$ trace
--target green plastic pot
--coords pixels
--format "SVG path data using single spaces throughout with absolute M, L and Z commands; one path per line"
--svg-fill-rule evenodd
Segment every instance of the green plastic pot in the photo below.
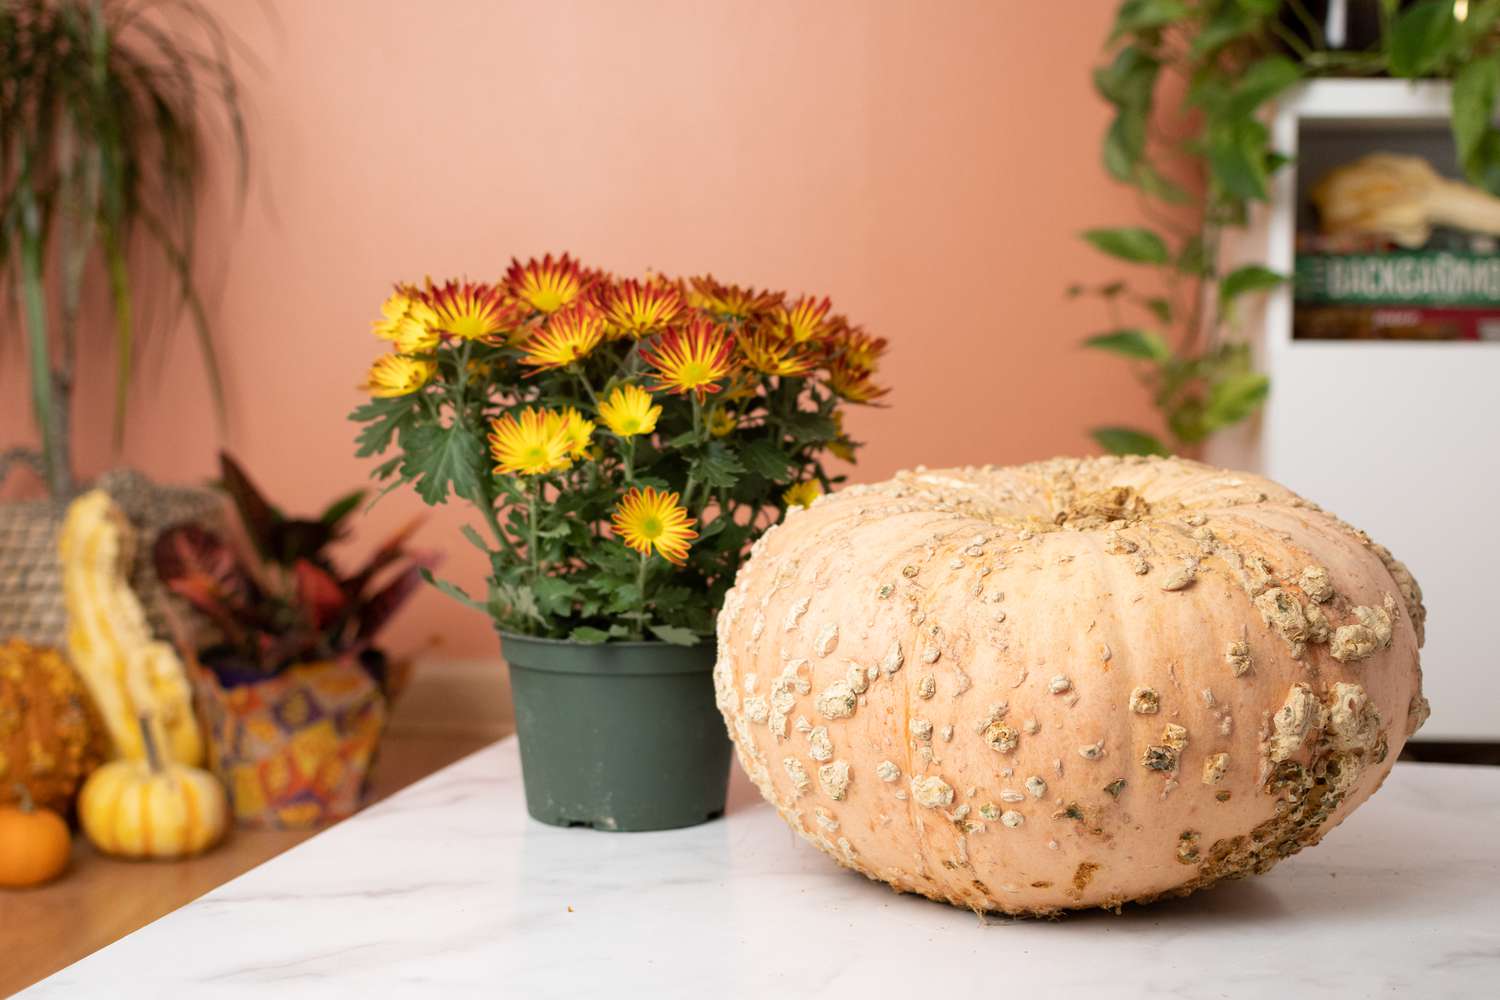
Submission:
M 712 677 L 716 649 L 711 641 L 690 648 L 652 641 L 587 644 L 501 633 L 502 652 L 510 668 L 528 813 L 537 821 L 558 826 L 581 826 L 610 831 L 650 831 L 693 826 L 716 818 L 724 812 L 732 745 L 715 702 Z

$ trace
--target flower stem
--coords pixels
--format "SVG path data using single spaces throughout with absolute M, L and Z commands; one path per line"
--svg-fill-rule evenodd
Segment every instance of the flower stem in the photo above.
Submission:
M 539 480 L 533 476 L 528 495 L 528 549 L 527 553 L 531 568 L 531 574 L 533 585 L 539 578 L 539 560 L 537 538 L 537 510 L 540 500 L 540 487 Z
M 465 338 L 459 352 L 457 371 L 457 400 L 455 408 L 456 421 L 462 426 L 467 426 L 466 401 L 466 389 L 468 374 L 468 367 L 472 344 Z
M 627 486 L 635 481 L 633 462 L 634 464 L 635 440 L 633 436 L 624 438 L 621 448 L 621 457 L 625 475 L 625 481 Z
M 642 551 L 639 556 L 636 581 L 640 602 L 639 610 L 634 616 L 636 621 L 635 638 L 641 640 L 645 639 L 645 623 L 649 616 L 646 595 L 646 585 L 648 577 L 650 554 Z

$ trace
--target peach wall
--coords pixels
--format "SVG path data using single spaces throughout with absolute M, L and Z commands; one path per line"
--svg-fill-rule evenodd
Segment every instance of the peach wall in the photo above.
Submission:
M 708 271 L 737 281 L 829 293 L 838 307 L 893 343 L 885 371 L 892 406 L 855 413 L 850 429 L 869 443 L 856 477 L 878 478 L 906 465 L 1011 462 L 1092 449 L 1085 428 L 1100 421 L 1150 419 L 1143 394 L 1119 363 L 1078 351 L 1076 341 L 1108 322 L 1098 306 L 1064 301 L 1068 282 L 1107 279 L 1113 271 L 1075 238 L 1085 226 L 1138 221 L 1135 197 L 1103 176 L 1096 149 L 1107 115 L 1088 82 L 1113 4 L 984 0 L 908 3 L 855 0 L 544 2 L 352 0 L 278 3 L 275 26 L 252 4 L 223 0 L 214 4 L 264 63 L 245 80 L 255 140 L 253 195 L 237 222 L 222 211 L 204 227 L 205 272 L 230 385 L 229 445 L 288 508 L 305 510 L 365 477 L 344 418 L 375 345 L 365 331 L 392 280 L 447 275 L 496 276 L 511 256 L 567 249 L 596 265 L 618 270 Z M 198 479 L 210 472 L 217 441 L 189 337 L 179 336 L 165 358 L 149 351 L 123 458 L 162 479 Z M 398 646 L 417 647 L 436 637 L 455 655 L 490 655 L 494 643 L 484 620 L 427 593 L 399 625 Z M 456 536 L 463 511 L 445 510 L 432 518 L 421 539 L 450 551 L 446 574 L 472 586 L 481 576 L 476 554 Z M 102 391 L 80 414 L 83 465 L 95 470 L 109 463 Z M 369 517 L 372 534 L 419 508 L 415 496 L 393 494 Z M 10 392 L 5 427 L 24 424 Z

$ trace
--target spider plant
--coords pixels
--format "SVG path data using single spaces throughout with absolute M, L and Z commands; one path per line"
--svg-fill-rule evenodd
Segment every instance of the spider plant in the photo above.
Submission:
M 0 478 L 12 463 L 30 464 L 42 475 L 53 498 L 67 498 L 74 489 L 69 417 L 78 358 L 108 356 L 112 347 L 79 326 L 80 309 L 87 280 L 99 273 L 107 283 L 111 308 L 114 370 L 114 441 L 119 446 L 140 332 L 136 292 L 145 266 L 169 287 L 195 330 L 220 420 L 223 413 L 222 384 L 204 307 L 194 284 L 194 226 L 204 163 L 201 153 L 210 116 L 220 115 L 227 124 L 236 158 L 238 193 L 246 184 L 247 142 L 236 79 L 234 40 L 198 0 L 0 0 L 0 289 L 12 322 L 0 326 L 0 337 L 22 336 L 40 448 L 14 447 L 0 455 Z M 129 253 L 139 243 L 145 255 Z

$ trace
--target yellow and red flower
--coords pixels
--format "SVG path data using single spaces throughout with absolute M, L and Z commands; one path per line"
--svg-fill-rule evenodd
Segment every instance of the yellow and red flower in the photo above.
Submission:
M 394 342 L 398 351 L 405 354 L 419 354 L 431 352 L 439 343 L 440 335 L 437 329 L 437 316 L 424 300 L 420 291 L 408 285 L 399 285 L 381 306 L 382 319 L 373 322 L 373 332 L 379 338 Z
M 872 380 L 873 372 L 869 369 L 853 365 L 843 360 L 838 360 L 830 367 L 827 383 L 830 389 L 841 398 L 851 403 L 864 404 L 871 403 L 887 394 L 889 388 L 876 386 Z
M 823 341 L 837 327 L 827 319 L 832 304 L 826 296 L 820 302 L 807 295 L 797 299 L 790 308 L 779 307 L 776 314 L 777 324 L 782 335 L 798 344 Z
M 525 354 L 519 361 L 539 371 L 567 366 L 585 357 L 593 351 L 604 338 L 605 329 L 603 318 L 593 306 L 580 302 L 550 316 L 544 326 L 535 331 L 524 345 Z
M 569 407 L 560 415 L 548 413 L 549 419 L 556 419 L 559 425 L 558 429 L 567 442 L 569 457 L 574 459 L 582 457 L 588 453 L 592 435 L 596 427 L 594 422 L 583 417 L 576 408 Z
M 511 294 L 532 309 L 545 314 L 554 313 L 578 301 L 585 291 L 593 276 L 580 267 L 579 263 L 565 253 L 556 259 L 549 253 L 540 261 L 533 258 L 523 265 L 514 258 L 505 278 Z
M 736 415 L 728 409 L 723 407 L 716 407 L 710 415 L 708 424 L 711 435 L 718 438 L 726 437 L 737 429 L 738 423 Z
M 856 461 L 855 449 L 856 445 L 846 434 L 844 430 L 844 412 L 836 408 L 832 414 L 832 419 L 836 432 L 836 436 L 834 440 L 828 443 L 828 450 L 837 457 L 847 462 L 852 463 Z
M 433 285 L 429 279 L 422 298 L 435 316 L 434 330 L 465 340 L 495 340 L 515 329 L 520 321 L 519 311 L 501 286 L 487 283 L 449 281 L 440 286 Z
M 787 507 L 809 507 L 819 497 L 823 494 L 823 490 L 818 480 L 808 480 L 791 485 L 783 492 L 782 498 Z
M 614 389 L 599 407 L 599 414 L 611 432 L 621 438 L 653 433 L 663 408 L 653 403 L 652 396 L 638 385 L 628 384 Z
M 659 336 L 653 345 L 642 350 L 641 357 L 656 370 L 657 384 L 651 386 L 653 391 L 667 391 L 675 394 L 694 393 L 700 401 L 708 394 L 718 392 L 721 387 L 720 382 L 731 374 L 734 368 L 732 353 L 735 339 L 720 324 L 695 316 L 687 326 L 669 331 Z
M 372 397 L 391 398 L 408 395 L 419 390 L 429 382 L 435 373 L 437 365 L 431 361 L 412 358 L 399 354 L 382 355 L 372 366 L 363 387 Z
M 649 487 L 630 489 L 617 504 L 612 519 L 612 526 L 617 537 L 630 548 L 644 555 L 649 555 L 653 550 L 673 564 L 682 565 L 686 560 L 691 541 L 699 536 L 692 528 L 696 522 L 680 504 L 679 494 L 656 490 Z
M 710 275 L 691 278 L 687 300 L 695 309 L 714 314 L 723 319 L 738 322 L 743 322 L 756 318 L 768 316 L 778 307 L 783 298 L 781 293 L 764 291 L 719 283 Z
M 613 329 L 636 339 L 669 328 L 687 308 L 678 287 L 664 280 L 641 281 L 629 279 L 605 287 L 599 295 L 600 303 Z
M 831 342 L 831 350 L 835 357 L 854 368 L 861 369 L 873 374 L 888 345 L 887 339 L 872 337 L 862 329 L 844 324 Z
M 503 474 L 540 475 L 568 468 L 573 461 L 575 438 L 568 432 L 566 415 L 528 407 L 518 416 L 509 413 L 492 422 L 489 438 L 491 454 L 496 463 L 495 471 Z
M 800 349 L 796 342 L 780 337 L 767 329 L 758 329 L 738 338 L 739 351 L 751 367 L 762 374 L 781 376 L 798 376 L 807 374 L 815 367 L 816 359 L 810 354 Z

